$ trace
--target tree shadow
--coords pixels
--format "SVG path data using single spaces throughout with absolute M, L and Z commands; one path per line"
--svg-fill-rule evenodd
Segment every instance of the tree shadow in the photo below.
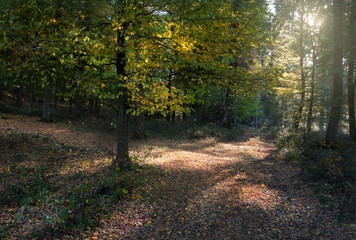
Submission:
M 110 237 L 122 239 L 285 239 L 351 239 L 355 237 L 355 232 L 350 227 L 339 225 L 332 216 L 332 212 L 324 211 L 315 204 L 315 198 L 309 196 L 310 192 L 302 193 L 306 188 L 296 191 L 297 185 L 303 184 L 298 180 L 296 170 L 286 163 L 274 158 L 273 149 L 266 149 L 260 152 L 262 157 L 257 156 L 256 150 L 263 141 L 256 143 L 256 148 L 250 151 L 238 152 L 244 142 L 254 145 L 252 137 L 247 137 L 239 141 L 227 143 L 195 142 L 175 142 L 163 143 L 165 147 L 162 152 L 178 152 L 187 156 L 199 153 L 204 153 L 197 162 L 212 161 L 214 165 L 193 167 L 191 159 L 178 161 L 169 168 L 165 165 L 156 164 L 137 174 L 159 183 L 159 187 L 148 187 L 141 193 L 145 200 L 122 200 L 118 204 L 112 205 L 113 217 L 108 221 L 105 215 L 98 214 L 98 222 L 107 222 L 99 227 L 97 236 L 101 238 Z M 39 147 L 44 151 L 59 154 L 46 165 L 55 169 L 60 169 L 62 164 L 66 165 L 86 159 L 85 165 L 97 161 L 98 155 L 87 153 L 85 159 L 80 156 L 88 150 L 71 146 L 59 145 L 49 139 L 46 144 L 41 143 L 37 145 L 36 141 L 44 141 L 42 134 L 38 137 L 16 135 L 18 136 L 3 137 L 2 142 L 8 144 L 14 144 L 11 149 L 17 152 L 27 152 L 31 157 L 34 152 L 29 151 L 29 145 L 34 148 Z M 52 175 L 51 183 L 58 182 L 56 191 L 66 197 L 66 189 L 74 189 L 87 183 L 95 186 L 105 174 L 111 171 L 109 164 L 104 164 L 99 167 L 88 168 L 84 167 L 76 172 L 69 172 L 58 175 Z M 46 161 L 38 154 L 33 164 L 37 166 Z M 133 199 L 137 189 L 133 187 L 129 198 Z M 10 171 L 4 173 L 4 180 L 14 173 Z M 18 164 L 30 159 L 25 158 L 16 160 Z M 12 147 L 8 145 L 2 145 L 1 151 Z M 143 142 L 144 147 L 153 142 Z M 58 183 L 62 179 L 67 179 L 62 183 Z M 63 163 L 56 163 L 60 158 Z M 183 161 L 190 162 L 183 166 Z M 85 193 L 78 191 L 78 196 Z M 46 209 L 53 213 L 54 209 Z M 255 194 L 249 196 L 249 191 Z M 113 194 L 108 192 L 102 195 Z M 236 148 L 228 152 L 230 148 Z

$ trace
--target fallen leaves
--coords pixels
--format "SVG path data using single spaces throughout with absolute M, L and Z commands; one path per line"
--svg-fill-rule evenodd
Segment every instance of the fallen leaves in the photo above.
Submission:
M 356 238 L 355 225 L 340 225 L 335 218 L 336 209 L 323 209 L 310 189 L 295 176 L 297 169 L 273 157 L 274 146 L 261 135 L 247 133 L 235 142 L 225 143 L 217 142 L 213 139 L 204 139 L 197 141 L 164 141 L 152 138 L 149 142 L 132 142 L 135 149 L 147 149 L 154 145 L 151 156 L 146 162 L 154 167 L 143 174 L 156 182 L 145 186 L 146 192 L 133 192 L 129 200 L 123 201 L 120 205 L 112 207 L 110 217 L 101 216 L 98 220 L 100 226 L 86 228 L 80 235 L 82 239 L 351 239 Z M 9 160 L 16 161 L 23 166 L 44 163 L 52 164 L 53 172 L 46 173 L 44 177 L 55 186 L 57 197 L 66 191 L 65 186 L 94 182 L 96 174 L 100 174 L 101 167 L 110 164 L 110 157 L 94 140 L 98 138 L 93 132 L 77 131 L 72 129 L 71 125 L 60 123 L 40 123 L 34 118 L 18 115 L 7 115 L 5 119 L 0 119 L 0 135 L 13 142 L 13 147 L 5 147 L 11 142 L 1 145 L 1 174 L 7 177 L 6 181 L 16 183 L 27 180 L 15 178 L 22 172 L 21 168 L 10 168 Z M 35 203 L 30 209 L 12 206 L 0 206 L 0 222 L 2 226 L 10 225 L 15 227 L 8 230 L 7 236 L 12 239 L 29 237 L 31 232 L 43 229 L 47 223 L 43 216 L 56 212 L 50 205 Z M 69 231 L 67 236 L 60 236 L 64 239 L 73 239 Z M 4 190 L 5 180 L 0 184 Z M 70 217 L 75 217 L 75 213 L 70 213 Z

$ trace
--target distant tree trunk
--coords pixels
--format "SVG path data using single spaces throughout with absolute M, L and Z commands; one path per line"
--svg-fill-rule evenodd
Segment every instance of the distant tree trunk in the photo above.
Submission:
M 166 120 L 167 122 L 171 122 L 171 108 L 170 106 L 172 98 L 171 96 L 172 80 L 172 74 L 170 74 L 167 87 L 168 87 L 168 102 L 167 107 Z
M 343 71 L 342 61 L 343 55 L 343 24 L 344 4 L 344 0 L 333 0 L 333 16 L 334 22 L 333 27 L 334 43 L 334 50 L 333 73 L 333 91 L 331 107 L 330 112 L 330 116 L 325 139 L 327 143 L 331 143 L 336 141 L 337 137 L 339 122 L 341 117 L 343 100 L 343 81 L 342 77 Z
M 350 137 L 354 140 L 356 140 L 356 136 L 355 117 L 355 83 L 353 78 L 354 76 L 354 72 L 355 64 L 354 60 L 351 60 L 350 58 L 348 65 L 348 78 L 347 76 L 348 82 L 348 98 L 349 118 L 349 131 Z
M 33 101 L 34 95 L 33 97 L 34 88 L 33 84 L 30 83 L 29 86 L 29 113 L 31 114 L 33 111 Z
M 21 79 L 20 84 L 18 91 L 17 98 L 16 106 L 18 107 L 22 107 L 23 103 L 23 91 L 24 87 L 23 80 L 22 81 Z
M 2 85 L 0 85 L 0 100 L 3 100 L 3 93 L 4 89 Z
M 139 112 L 138 116 L 135 117 L 135 131 L 133 135 L 133 138 L 140 139 L 146 139 L 147 137 L 145 133 L 144 122 L 144 112 L 142 112 L 141 100 L 140 102 L 139 100 L 135 102 L 135 104 L 137 107 Z M 137 84 L 138 92 L 139 95 L 142 100 L 144 94 L 144 90 L 142 84 Z
M 182 115 L 183 120 L 187 120 L 188 117 L 186 112 L 183 112 L 183 117 Z
M 314 95 L 315 89 L 315 74 L 316 56 L 316 46 L 313 46 L 313 56 L 312 54 L 313 61 L 311 77 L 311 94 L 309 102 L 308 116 L 307 119 L 307 132 L 310 133 L 311 131 L 312 120 L 313 112 Z
M 129 109 L 128 102 L 127 88 L 124 86 L 127 76 L 125 69 L 126 61 L 125 38 L 125 33 L 129 24 L 125 21 L 122 29 L 117 30 L 117 44 L 118 48 L 116 58 L 116 71 L 117 69 L 118 80 L 121 85 L 119 88 L 118 106 L 117 127 L 117 151 L 115 161 L 113 161 L 114 167 L 125 168 L 129 167 L 131 164 L 131 160 L 129 156 L 128 149 L 128 121 L 127 110 Z M 126 0 L 119 0 L 118 3 L 118 17 L 120 18 L 125 15 Z M 119 18 L 119 23 L 121 20 Z
M 95 112 L 94 111 L 94 100 L 92 95 L 90 95 L 88 103 L 88 108 L 91 113 Z
M 54 108 L 56 111 L 58 104 L 58 93 L 55 93 L 53 98 L 54 102 Z
M 300 32 L 299 45 L 300 49 L 299 62 L 300 68 L 301 74 L 300 72 L 301 82 L 301 97 L 299 106 L 295 117 L 294 126 L 294 130 L 295 132 L 299 130 L 299 127 L 302 116 L 304 106 L 305 98 L 305 82 L 306 76 L 304 72 L 304 59 L 305 55 L 304 50 L 304 32 L 303 34 L 304 28 L 304 17 L 305 13 L 304 4 L 304 0 L 300 0 L 300 9 L 301 7 L 300 14 Z
M 95 102 L 95 106 L 94 109 L 95 113 L 97 113 L 99 117 L 100 115 L 101 104 L 101 100 L 98 96 Z
M 255 112 L 255 116 L 253 116 L 253 127 L 256 128 L 258 127 L 258 109 L 256 109 Z M 258 106 L 259 100 L 259 92 L 257 92 L 256 95 L 256 107 Z
M 4 99 L 3 98 L 3 95 L 4 85 L 1 81 L 0 86 L 0 100 Z
M 356 0 L 352 0 L 349 30 L 349 34 L 350 38 L 349 44 L 350 50 L 349 48 L 348 70 L 347 82 L 348 96 L 349 119 L 349 133 L 351 138 L 355 141 L 356 141 L 355 110 L 355 82 L 354 78 L 355 74 L 356 47 Z
M 47 84 L 45 88 L 45 92 L 43 101 L 42 118 L 41 120 L 45 122 L 48 122 L 50 118 L 50 106 L 52 94 L 52 81 L 53 81 L 51 77 L 48 77 L 47 82 Z
M 176 111 L 172 111 L 171 120 L 172 123 L 175 122 L 176 115 Z
M 73 99 L 74 98 L 70 97 L 69 102 L 69 114 L 72 114 L 72 111 Z
M 75 115 L 80 115 L 82 111 L 83 101 L 83 97 L 80 91 L 81 90 L 76 90 L 75 97 Z
M 139 115 L 135 117 L 135 131 L 133 135 L 133 138 L 138 139 L 143 139 L 147 138 L 146 133 L 145 135 L 144 122 L 144 113 L 140 113 Z
M 327 85 L 328 83 L 326 74 L 326 70 L 324 65 L 322 65 L 321 70 L 321 79 L 320 83 L 321 87 L 321 101 L 327 103 L 328 101 L 328 96 Z M 325 132 L 326 120 L 326 106 L 322 105 L 321 108 L 319 118 L 319 130 L 323 132 Z
M 222 116 L 222 122 L 224 127 L 231 128 L 233 123 L 232 118 L 231 107 L 232 109 L 232 102 L 231 91 L 230 87 L 227 87 L 226 90 L 225 94 L 225 98 L 223 104 L 222 111 L 223 109 Z

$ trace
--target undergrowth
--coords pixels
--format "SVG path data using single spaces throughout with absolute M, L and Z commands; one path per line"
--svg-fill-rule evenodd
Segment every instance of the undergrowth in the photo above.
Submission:
M 162 120 L 146 120 L 145 125 L 146 132 L 149 137 L 165 139 L 173 139 L 171 138 L 180 139 L 192 139 L 215 138 L 221 141 L 227 141 L 234 140 L 240 136 L 244 129 L 236 126 L 230 128 L 226 128 L 214 123 L 204 124 L 206 125 L 200 125 L 194 122 L 188 121 L 177 121 L 173 123 Z
M 309 182 L 317 194 L 322 194 L 319 199 L 321 203 L 331 203 L 331 198 L 325 196 L 332 196 L 337 199 L 340 210 L 339 215 L 340 222 L 349 221 L 356 221 L 356 209 L 355 205 L 356 197 L 356 189 L 355 185 L 356 179 L 356 143 L 345 137 L 332 145 L 326 145 L 324 142 L 324 136 L 319 132 L 314 132 L 309 134 L 303 133 L 281 133 L 278 138 L 277 143 L 279 150 L 279 157 L 287 161 L 297 164 L 301 168 L 300 176 L 305 180 Z
M 43 162 L 34 165 L 30 162 L 35 158 L 54 157 L 49 154 L 55 151 L 72 152 L 65 145 L 61 146 L 56 145 L 49 136 L 11 133 L 6 136 L 1 136 L 0 141 L 5 149 L 12 149 L 16 146 L 21 146 L 25 150 L 28 144 L 41 150 L 26 154 L 19 152 L 15 154 L 9 153 L 9 159 L 2 163 L 2 170 L 0 174 L 0 179 L 2 183 L 0 203 L 1 207 L 11 219 L 7 220 L 0 229 L 0 239 L 5 238 L 11 231 L 16 232 L 19 227 L 27 221 L 43 221 L 42 228 L 33 229 L 29 236 L 38 239 L 44 238 L 50 235 L 61 236 L 67 234 L 76 234 L 89 228 L 94 228 L 98 226 L 100 219 L 111 213 L 112 207 L 124 199 L 142 199 L 143 189 L 146 183 L 153 183 L 144 172 L 150 167 L 143 164 L 146 158 L 150 157 L 150 150 L 141 153 L 137 151 L 132 157 L 133 164 L 127 169 L 114 168 L 108 164 L 110 159 L 100 165 L 88 164 L 86 168 L 91 168 L 94 172 L 85 172 L 89 169 L 75 170 L 75 174 L 61 173 L 60 169 L 70 163 L 62 160 L 63 155 L 57 155 L 58 159 L 52 159 L 50 164 Z M 36 215 L 34 209 L 40 209 L 44 214 L 40 216 Z M 24 156 L 20 159 L 16 159 L 19 154 Z M 6 162 L 13 162 L 8 166 Z M 61 164 L 52 164 L 56 162 L 61 162 Z

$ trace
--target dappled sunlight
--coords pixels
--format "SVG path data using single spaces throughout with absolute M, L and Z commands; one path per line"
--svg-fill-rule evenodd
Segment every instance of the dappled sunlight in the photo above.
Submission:
M 219 142 L 212 138 L 196 140 L 169 140 L 155 139 L 132 141 L 130 145 L 130 155 L 140 163 L 149 164 L 148 169 L 138 169 L 136 173 L 147 180 L 142 188 L 132 188 L 130 193 L 117 204 L 107 205 L 103 197 L 104 208 L 108 208 L 112 215 L 96 214 L 94 219 L 100 223 L 97 228 L 84 228 L 82 234 L 90 239 L 250 239 L 286 239 L 291 236 L 308 238 L 319 235 L 325 238 L 332 236 L 342 236 L 344 230 L 332 220 L 332 211 L 318 209 L 317 198 L 311 198 L 313 192 L 304 188 L 300 191 L 295 189 L 302 183 L 293 176 L 298 172 L 295 167 L 272 157 L 275 149 L 272 143 L 267 141 L 262 134 L 242 134 L 233 142 Z M 69 197 L 68 193 L 75 193 L 80 201 L 97 188 L 99 183 L 108 174 L 114 155 L 109 143 L 114 141 L 111 133 L 99 134 L 95 132 L 77 131 L 67 125 L 55 124 L 35 124 L 35 117 L 28 120 L 31 130 L 20 124 L 23 117 L 7 115 L 10 119 L 4 121 L 15 121 L 11 131 L 2 125 L 1 131 L 5 145 L 4 152 L 5 156 L 17 165 L 17 169 L 3 168 L 2 172 L 11 183 L 27 187 L 27 181 L 33 179 L 31 169 L 45 164 L 52 167 L 39 180 L 44 179 L 52 185 L 53 192 L 44 199 L 60 199 L 65 210 L 70 199 L 59 198 L 62 196 Z M 33 206 L 31 212 L 18 207 L 4 207 L 0 215 L 0 223 L 13 218 L 14 214 L 24 218 L 16 220 L 22 233 L 46 228 L 44 214 L 58 220 L 58 213 L 53 204 Z M 15 179 L 20 171 L 27 177 Z M 325 223 L 318 221 L 324 217 L 330 218 Z M 69 222 L 75 216 L 72 212 L 68 217 Z M 2 164 L 8 165 L 8 160 L 2 159 Z M 101 199 L 102 195 L 95 195 L 95 199 Z M 16 149 L 16 154 L 10 151 Z M 86 186 L 94 187 L 88 190 Z
M 260 147 L 261 141 L 258 137 L 244 141 L 228 143 L 218 143 L 211 139 L 205 139 L 194 141 L 171 144 L 170 142 L 165 142 L 162 147 L 155 145 L 152 153 L 154 157 L 148 160 L 147 163 L 167 168 L 184 169 L 188 170 L 190 169 L 203 170 L 207 171 L 218 167 L 222 167 L 225 165 L 229 165 L 247 160 L 262 160 L 270 154 L 271 147 L 267 145 Z
M 281 198 L 279 195 L 279 191 L 274 189 L 270 189 L 263 184 L 260 185 L 253 184 L 249 185 L 246 185 L 242 187 L 241 200 L 243 203 L 253 207 L 257 207 L 266 210 L 274 210 L 275 206 L 280 205 L 282 201 L 281 202 Z

